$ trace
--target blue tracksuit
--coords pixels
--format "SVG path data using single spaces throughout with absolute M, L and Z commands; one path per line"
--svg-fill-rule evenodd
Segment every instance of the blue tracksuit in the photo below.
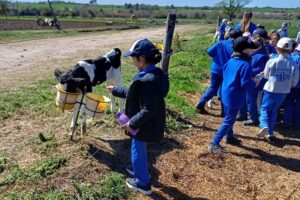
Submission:
M 224 40 L 226 25 L 223 23 L 222 23 L 219 29 L 219 41 L 220 41 Z
M 292 125 L 296 128 L 300 128 L 300 81 L 298 81 L 297 85 L 293 88 L 292 88 L 290 93 L 287 96 L 284 103 L 284 114 L 283 123 L 287 125 Z M 293 59 L 299 69 L 300 69 L 300 55 L 299 53 L 295 55 L 294 54 Z
M 202 105 L 204 106 L 206 102 L 210 100 L 212 97 L 216 95 L 218 90 L 222 83 L 223 79 L 223 68 L 226 63 L 230 58 L 233 52 L 233 39 L 228 39 L 230 40 L 226 40 L 218 42 L 209 48 L 207 52 L 209 56 L 213 58 L 211 65 L 210 72 L 211 70 L 210 82 L 210 86 L 206 91 L 204 95 L 199 99 L 199 101 L 198 105 Z
M 221 98 L 224 105 L 224 109 L 225 115 L 223 123 L 218 130 L 211 144 L 219 144 L 222 139 L 226 134 L 228 138 L 233 137 L 233 126 L 235 122 L 239 109 L 244 105 L 240 100 L 246 97 L 246 91 L 255 87 L 255 83 L 252 79 L 252 68 L 250 62 L 250 56 L 235 55 L 226 63 L 224 67 L 222 88 L 221 89 Z
M 250 119 L 256 122 L 260 119 L 257 118 L 259 117 L 257 103 L 258 92 L 264 89 L 263 88 L 263 87 L 266 81 L 264 78 L 256 88 L 247 91 L 246 96 L 247 111 L 249 112 Z M 252 77 L 254 77 L 258 74 L 262 72 L 263 72 L 264 69 L 266 64 L 269 59 L 268 53 L 263 49 L 256 52 L 256 53 L 252 55 L 252 68 L 253 72 L 252 73 Z
M 248 32 L 252 33 L 250 34 L 253 35 L 253 33 L 256 29 L 257 28 L 255 24 L 251 22 L 250 23 L 250 24 Z M 241 30 L 241 24 L 240 23 L 235 26 L 235 30 Z
M 260 124 L 260 128 L 269 127 L 268 135 L 273 135 L 274 125 L 277 118 L 278 112 L 279 107 L 284 101 L 291 88 L 296 86 L 298 82 L 299 78 L 299 69 L 293 61 L 290 55 L 280 55 L 268 61 L 264 70 L 264 77 L 268 80 L 264 87 L 264 92 L 263 99 L 261 107 Z

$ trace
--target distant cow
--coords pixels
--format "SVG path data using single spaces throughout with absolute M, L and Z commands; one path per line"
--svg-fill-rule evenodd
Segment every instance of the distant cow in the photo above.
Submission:
M 77 88 L 78 88 L 87 92 L 92 92 L 92 87 L 103 83 L 105 80 L 108 85 L 120 86 L 122 85 L 121 64 L 121 49 L 115 48 L 110 51 L 104 55 L 93 60 L 85 60 L 77 62 L 73 68 L 68 71 L 64 73 L 57 69 L 56 69 L 54 73 L 64 91 L 75 93 Z M 86 122 L 86 114 L 84 104 L 81 111 L 82 111 L 83 120 L 81 128 L 81 134 L 85 134 L 87 125 Z M 75 124 L 76 110 L 78 110 L 79 105 L 76 103 L 76 107 L 73 113 L 71 128 L 76 125 Z M 115 97 L 111 95 L 111 111 L 115 111 Z M 119 110 L 122 111 L 123 109 L 123 100 L 119 98 Z

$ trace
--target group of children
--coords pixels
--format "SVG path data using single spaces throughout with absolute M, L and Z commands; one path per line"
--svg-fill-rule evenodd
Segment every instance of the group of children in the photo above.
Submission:
M 211 72 L 210 80 L 211 84 L 196 106 L 197 110 L 202 114 L 208 114 L 205 108 L 205 104 L 214 96 L 218 94 L 220 98 L 222 107 L 222 113 L 224 120 L 208 147 L 209 152 L 225 152 L 220 143 L 223 137 L 226 136 L 225 143 L 234 145 L 238 145 L 241 141 L 233 135 L 233 127 L 236 120 L 244 120 L 244 126 L 258 126 L 259 124 L 260 129 L 257 134 L 258 137 L 264 137 L 268 142 L 272 143 L 276 141 L 273 133 L 275 123 L 277 120 L 279 109 L 284 108 L 283 121 L 284 127 L 291 127 L 300 128 L 300 83 L 299 79 L 300 57 L 300 44 L 282 34 L 282 30 L 273 30 L 268 34 L 263 26 L 256 27 L 251 21 L 252 13 L 245 13 L 242 22 L 235 27 L 235 30 L 230 31 L 230 35 L 236 35 L 236 38 L 232 37 L 227 40 L 221 40 L 208 49 L 208 55 L 212 57 Z M 286 32 L 287 23 L 283 23 L 282 27 Z
M 265 137 L 269 142 L 273 142 L 275 138 L 273 132 L 279 108 L 282 104 L 285 108 L 284 121 L 287 126 L 300 125 L 300 84 L 299 80 L 300 54 L 300 45 L 296 46 L 290 38 L 285 37 L 281 38 L 277 31 L 272 31 L 268 34 L 263 26 L 257 26 L 251 22 L 252 12 L 246 12 L 240 24 L 234 29 L 221 26 L 220 30 L 228 32 L 225 38 L 225 32 L 220 41 L 208 49 L 208 55 L 212 57 L 210 86 L 206 92 L 200 99 L 196 107 L 201 114 L 209 114 L 205 109 L 206 102 L 219 92 L 224 120 L 208 147 L 209 152 L 225 152 L 220 143 L 222 139 L 226 135 L 225 143 L 235 145 L 240 143 L 239 139 L 234 136 L 233 129 L 235 121 L 250 116 L 244 121 L 245 125 L 259 125 L 260 129 L 257 136 Z M 131 152 L 131 164 L 125 170 L 134 177 L 126 180 L 127 187 L 147 195 L 152 193 L 149 177 L 147 155 L 147 142 L 159 142 L 163 137 L 166 119 L 164 98 L 167 94 L 169 89 L 168 75 L 154 65 L 160 62 L 162 56 L 158 49 L 147 38 L 135 42 L 129 51 L 125 52 L 124 56 L 132 58 L 133 65 L 137 68 L 138 72 L 134 77 L 129 88 L 109 86 L 107 88 L 114 96 L 126 98 L 125 113 L 130 120 L 123 127 L 132 139 Z M 261 91 L 263 91 L 261 105 L 256 104 Z M 139 130 L 135 135 L 130 134 L 133 130 Z

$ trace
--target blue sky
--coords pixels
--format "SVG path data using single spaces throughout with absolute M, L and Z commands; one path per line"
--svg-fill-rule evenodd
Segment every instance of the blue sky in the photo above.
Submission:
M 213 6 L 221 0 L 153 0 L 149 1 L 141 0 L 97 0 L 99 5 L 100 4 L 104 4 L 111 5 L 111 4 L 118 5 L 123 5 L 126 3 L 138 3 L 149 4 L 166 5 L 170 5 L 172 4 L 176 6 Z M 300 0 L 252 0 L 252 3 L 247 6 L 248 7 L 252 7 L 256 6 L 260 7 L 269 6 L 274 7 L 291 8 L 300 7 Z M 68 1 L 80 3 L 87 3 L 90 1 L 88 0 L 65 0 Z M 20 0 L 18 1 L 32 2 L 45 1 L 47 0 Z M 13 1 L 17 1 L 15 0 L 10 0 Z

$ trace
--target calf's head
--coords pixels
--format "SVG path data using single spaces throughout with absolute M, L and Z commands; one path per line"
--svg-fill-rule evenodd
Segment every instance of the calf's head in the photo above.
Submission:
M 119 68 L 121 64 L 121 55 L 122 53 L 120 49 L 119 48 L 115 48 L 105 54 L 103 57 L 105 57 L 108 62 L 109 62 L 111 67 L 115 68 Z
M 67 71 L 66 73 L 62 73 L 59 69 L 55 69 L 54 73 L 55 75 L 55 76 L 59 82 L 61 90 L 62 89 L 68 92 L 75 93 L 77 89 L 78 88 L 83 90 L 83 83 L 85 80 L 85 78 L 74 78 L 72 74 L 72 70 Z

